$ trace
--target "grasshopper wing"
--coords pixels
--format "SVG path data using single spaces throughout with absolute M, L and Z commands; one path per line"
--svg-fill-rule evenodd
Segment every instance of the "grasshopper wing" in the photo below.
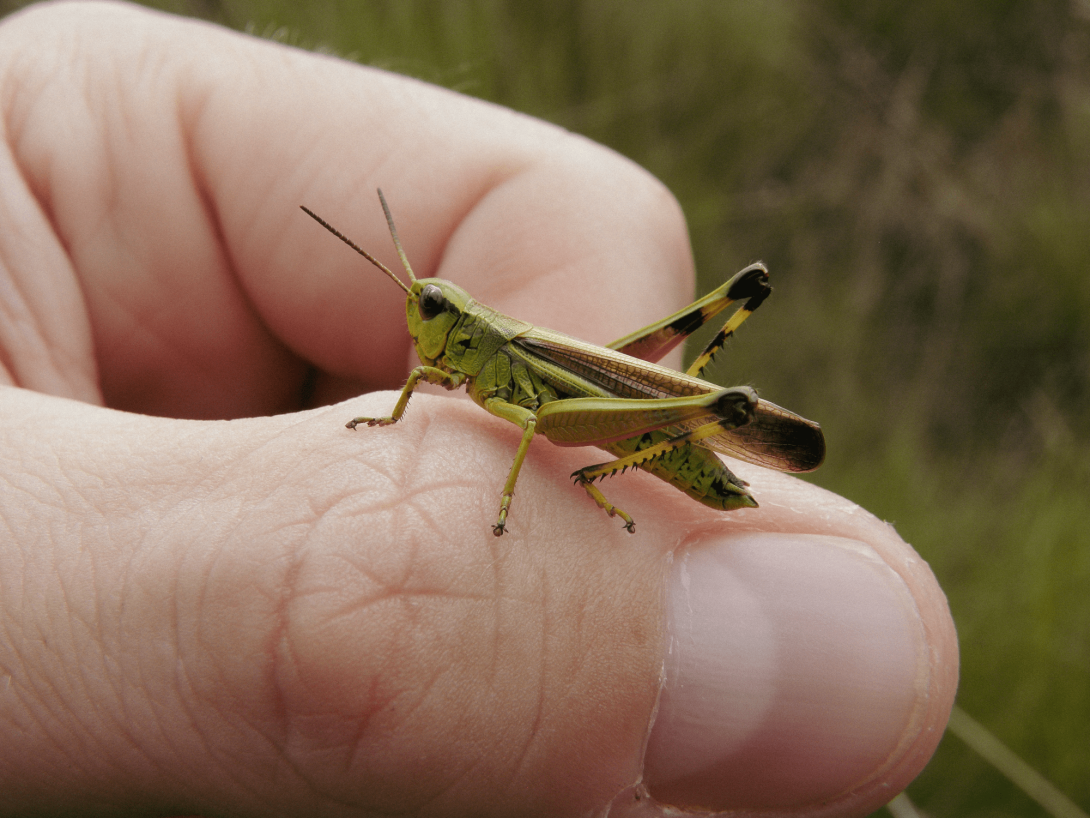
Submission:
M 611 349 L 596 346 L 548 329 L 536 327 L 517 337 L 514 342 L 533 355 L 539 356 L 616 397 L 638 399 L 658 399 L 710 394 L 721 391 L 723 387 Z M 825 456 L 824 436 L 819 425 L 766 400 L 759 399 L 750 423 L 702 440 L 697 444 L 750 463 L 784 472 L 808 472 L 820 466 Z M 692 431 L 701 422 L 696 419 L 680 419 L 673 427 L 680 431 Z
M 824 460 L 826 448 L 823 433 L 819 425 L 764 399 L 758 399 L 753 419 L 749 423 L 731 431 L 721 433 L 701 441 L 702 445 L 746 462 L 784 472 L 806 472 L 816 470 Z
M 585 380 L 614 397 L 629 398 L 668 398 L 697 395 L 720 391 L 721 387 L 663 366 L 633 357 L 624 353 L 591 344 L 548 329 L 534 327 L 518 336 L 513 342 L 530 354 L 544 359 Z

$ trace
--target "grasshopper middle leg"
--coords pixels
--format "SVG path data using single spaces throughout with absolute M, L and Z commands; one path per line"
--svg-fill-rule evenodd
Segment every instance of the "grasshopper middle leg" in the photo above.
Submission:
M 510 507 L 513 501 L 514 491 L 520 471 L 527 454 L 537 426 L 537 416 L 530 410 L 495 397 L 487 399 L 483 402 L 484 408 L 492 414 L 522 427 L 523 434 L 501 496 L 501 506 L 497 521 L 493 528 L 494 535 L 498 537 L 506 532 L 506 523 Z

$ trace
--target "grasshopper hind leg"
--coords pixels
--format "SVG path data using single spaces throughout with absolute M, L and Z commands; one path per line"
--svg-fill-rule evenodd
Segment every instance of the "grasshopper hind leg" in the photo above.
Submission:
M 621 516 L 629 533 L 634 533 L 634 523 L 629 515 L 611 504 L 594 484 L 596 480 L 633 468 L 643 469 L 669 483 L 703 504 L 724 510 L 759 506 L 744 481 L 734 475 L 712 451 L 696 445 L 700 441 L 727 429 L 744 425 L 752 415 L 745 409 L 750 406 L 747 395 L 733 396 L 747 401 L 741 408 L 742 420 L 727 416 L 675 436 L 664 430 L 648 432 L 636 437 L 612 442 L 601 447 L 618 456 L 616 460 L 580 469 L 572 474 L 573 480 L 582 486 L 596 503 L 611 516 Z
M 635 533 L 635 524 L 633 518 L 624 511 L 610 503 L 603 494 L 593 483 L 593 477 L 588 478 L 583 475 L 583 470 L 579 470 L 572 475 L 575 482 L 583 487 L 592 500 L 611 517 L 620 517 L 624 523 L 624 527 L 628 533 Z

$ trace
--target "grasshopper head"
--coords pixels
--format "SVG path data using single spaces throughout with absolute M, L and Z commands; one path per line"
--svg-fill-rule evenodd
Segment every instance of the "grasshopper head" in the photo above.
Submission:
M 472 299 L 465 290 L 446 280 L 435 278 L 427 278 L 414 281 L 406 301 L 407 326 L 415 345 L 418 356 L 423 364 L 432 365 L 445 353 L 449 334 Z

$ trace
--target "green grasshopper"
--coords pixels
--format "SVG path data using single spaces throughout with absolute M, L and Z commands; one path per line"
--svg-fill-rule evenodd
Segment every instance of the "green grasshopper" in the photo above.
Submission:
M 422 381 L 452 390 L 465 386 L 470 397 L 490 413 L 522 428 L 522 437 L 505 484 L 494 534 L 504 533 L 517 479 L 535 433 L 560 446 L 596 446 L 615 456 L 614 460 L 576 470 L 571 476 L 607 514 L 621 518 L 628 533 L 636 531 L 632 516 L 609 502 L 594 481 L 632 467 L 647 471 L 709 507 L 725 510 L 759 506 L 744 482 L 731 472 L 715 452 L 781 471 L 804 472 L 818 468 L 824 458 L 825 444 L 820 426 L 760 398 L 749 386 L 723 388 L 699 378 L 715 353 L 771 292 L 766 268 L 760 262 L 747 267 L 714 291 L 666 318 L 603 348 L 505 315 L 474 300 L 459 286 L 439 278 L 416 279 L 401 244 L 389 208 L 380 189 L 379 196 L 394 244 L 412 286 L 307 208 L 302 210 L 376 266 L 406 292 L 407 325 L 421 364 L 412 370 L 389 417 L 354 417 L 345 426 L 386 426 L 399 421 L 417 384 Z M 684 374 L 654 363 L 718 313 L 737 301 L 744 301 Z

